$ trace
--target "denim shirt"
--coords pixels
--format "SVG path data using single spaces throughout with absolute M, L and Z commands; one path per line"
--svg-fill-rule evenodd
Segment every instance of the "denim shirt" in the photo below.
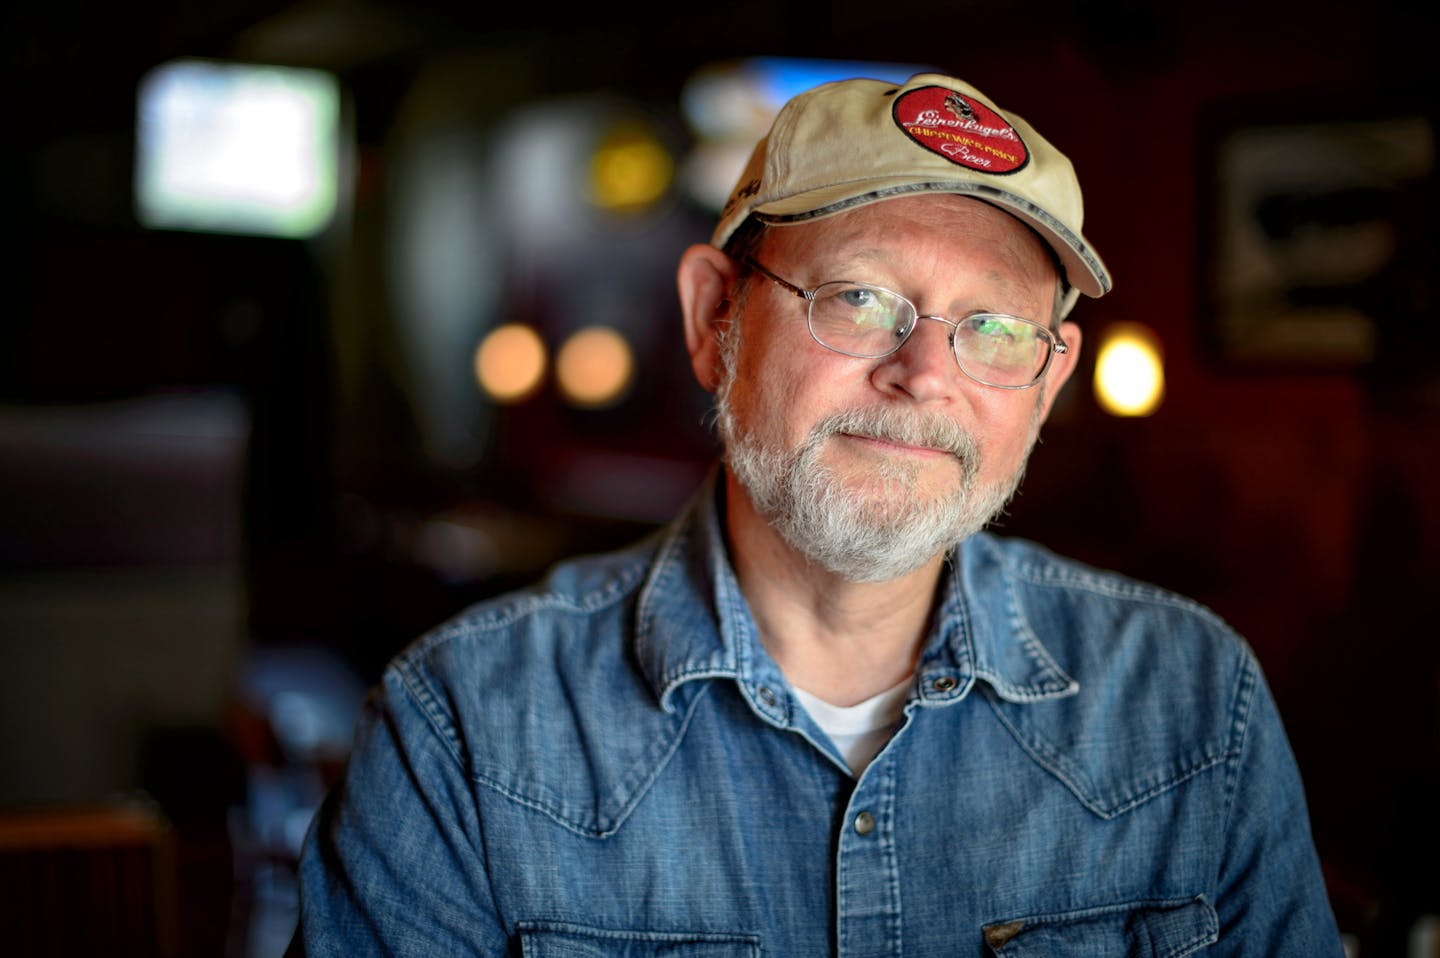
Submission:
M 314 821 L 301 862 L 301 923 L 292 952 L 317 955 L 730 956 L 1025 956 L 1342 955 L 1309 831 L 1300 779 L 1270 695 L 1250 650 L 1216 617 L 1187 599 L 1057 558 L 1032 544 L 978 535 L 960 545 L 946 564 L 935 614 L 898 731 L 857 780 L 797 700 L 763 645 L 729 563 L 712 491 L 662 534 L 629 551 L 562 564 L 537 588 L 483 603 L 415 643 L 392 664 L 367 704 L 347 772 Z

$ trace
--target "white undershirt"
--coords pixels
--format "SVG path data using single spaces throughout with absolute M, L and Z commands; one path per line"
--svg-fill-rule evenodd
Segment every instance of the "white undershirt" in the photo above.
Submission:
M 793 689 L 797 699 L 839 750 L 857 778 L 886 743 L 899 722 L 908 691 L 913 683 L 913 676 L 908 676 L 897 685 L 855 705 L 847 707 L 836 706 L 798 688 Z

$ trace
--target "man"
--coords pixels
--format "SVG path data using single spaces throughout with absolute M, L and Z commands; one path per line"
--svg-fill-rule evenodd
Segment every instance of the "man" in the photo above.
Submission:
M 1025 122 L 957 79 L 922 74 L 902 86 L 861 79 L 822 86 L 788 103 L 741 178 L 710 245 L 686 250 L 677 272 L 688 346 L 698 380 L 716 394 L 725 468 L 668 530 L 630 552 L 562 564 L 541 587 L 475 607 L 399 656 L 368 706 L 346 777 L 316 819 L 301 866 L 302 910 L 298 944 L 313 954 L 709 955 L 1340 955 L 1293 760 L 1254 656 L 1214 615 L 1186 600 L 979 531 L 1011 496 L 1050 404 L 1075 367 L 1081 331 L 1065 318 L 1078 293 L 1100 296 L 1111 286 L 1104 265 L 1081 235 L 1081 194 L 1068 161 Z

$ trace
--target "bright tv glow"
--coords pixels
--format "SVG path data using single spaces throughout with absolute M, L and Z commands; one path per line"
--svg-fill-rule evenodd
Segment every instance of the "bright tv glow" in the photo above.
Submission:
M 146 227 L 304 238 L 323 231 L 336 213 L 340 164 L 340 91 L 334 76 L 317 70 L 179 59 L 157 67 L 146 76 L 139 89 L 135 181 L 136 213 Z
M 769 57 L 712 63 L 699 68 L 687 81 L 681 97 L 683 111 L 699 140 L 685 161 L 682 173 L 684 185 L 694 199 L 718 214 L 758 139 L 766 133 L 783 104 L 797 94 L 825 82 L 854 77 L 869 77 L 899 84 L 916 74 L 933 69 L 917 64 Z

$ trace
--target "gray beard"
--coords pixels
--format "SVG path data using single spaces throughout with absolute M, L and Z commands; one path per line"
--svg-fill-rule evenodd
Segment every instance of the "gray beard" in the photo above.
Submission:
M 820 566 L 847 580 L 861 582 L 889 581 L 911 573 L 981 529 L 1005 508 L 1021 481 L 1029 450 L 1014 475 L 997 483 L 977 484 L 982 454 L 974 437 L 953 420 L 933 413 L 905 412 L 889 407 L 870 407 L 843 411 L 818 423 L 798 448 L 788 451 L 762 442 L 736 421 L 729 398 L 734 363 L 729 361 L 716 400 L 718 428 L 726 450 L 726 463 L 759 512 L 792 547 Z M 962 474 L 953 494 L 921 500 L 914 492 L 921 464 L 901 458 L 887 459 L 870 478 L 871 490 L 849 491 L 820 459 L 826 442 L 840 432 L 950 451 Z

